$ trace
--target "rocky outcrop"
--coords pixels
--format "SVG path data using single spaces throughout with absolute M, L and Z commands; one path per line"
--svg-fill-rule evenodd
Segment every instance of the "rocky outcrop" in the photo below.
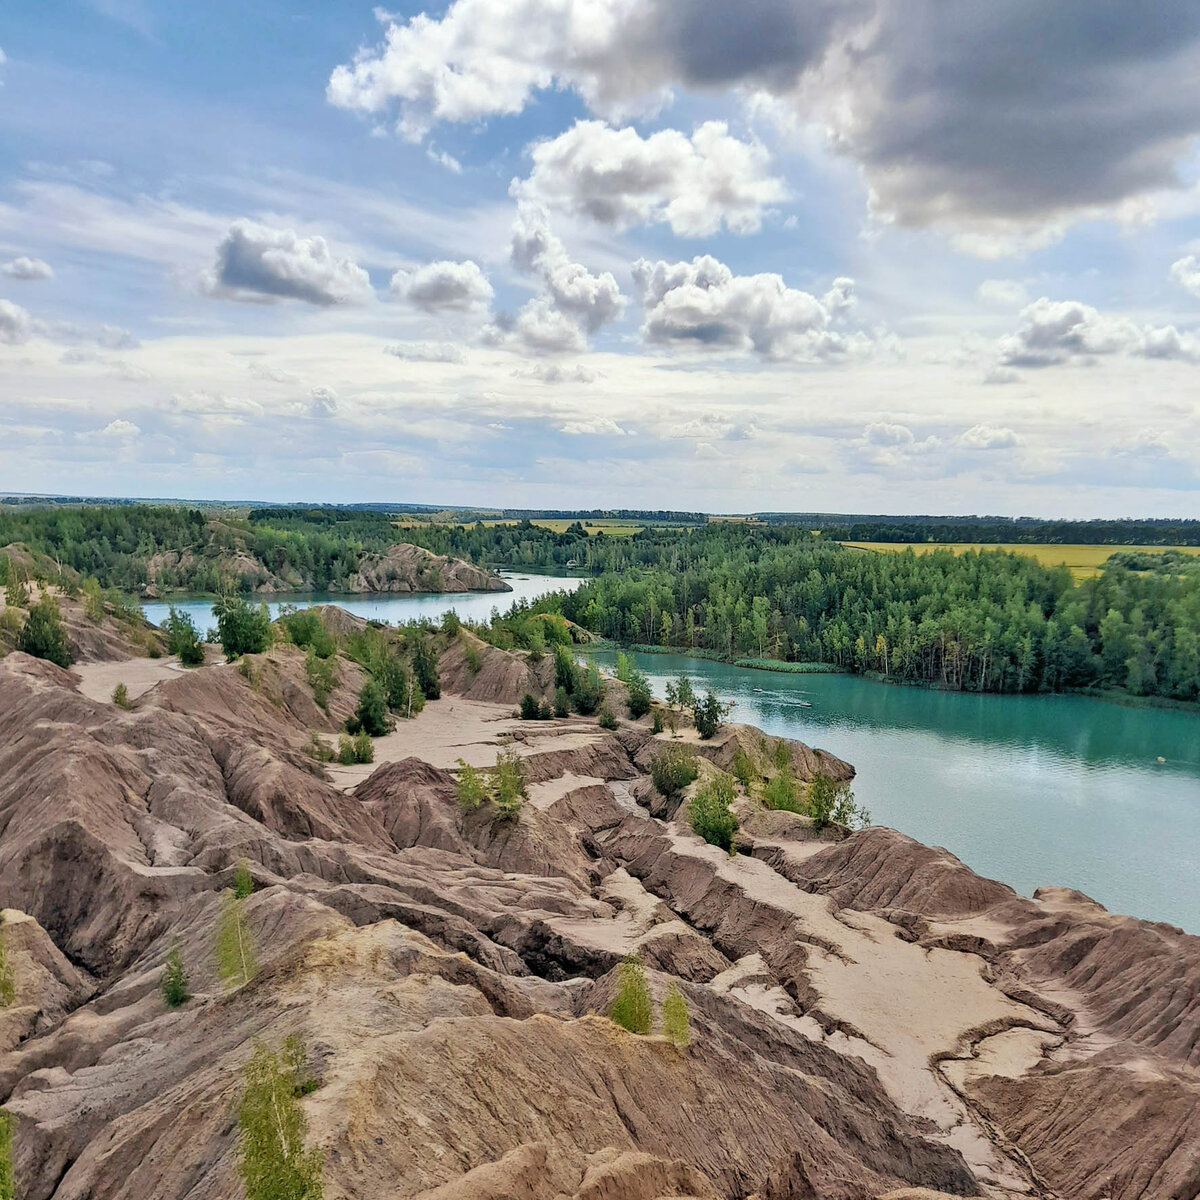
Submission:
M 251 1043 L 300 1034 L 320 1086 L 303 1101 L 331 1200 L 643 1200 L 759 1196 L 766 1200 L 929 1200 L 943 1194 L 1131 1200 L 1192 1196 L 1200 1175 L 1198 1101 L 1200 942 L 1169 928 L 1112 915 L 1078 894 L 1048 890 L 1031 900 L 975 875 L 950 855 L 882 829 L 819 844 L 786 813 L 747 813 L 748 854 L 728 855 L 639 806 L 649 731 L 629 724 L 612 734 L 585 719 L 516 724 L 505 705 L 444 699 L 378 745 L 379 767 L 347 793 L 301 750 L 309 735 L 340 720 L 362 679 L 345 659 L 327 712 L 313 705 L 300 653 L 285 646 L 238 668 L 215 664 L 157 683 L 127 712 L 82 695 L 72 674 L 17 654 L 0 665 L 0 932 L 14 976 L 17 1003 L 0 1013 L 0 1100 L 15 1120 L 16 1175 L 25 1200 L 237 1200 L 235 1108 Z M 424 721 L 438 733 L 440 762 L 514 749 L 526 764 L 530 795 L 517 819 L 500 821 L 491 805 L 459 813 L 454 772 L 411 753 L 386 761 L 397 738 L 417 747 Z M 640 954 L 657 1004 L 673 983 L 690 1007 L 691 1044 L 680 1050 L 657 1033 L 637 1038 L 606 1019 L 622 957 Z M 244 987 L 223 987 L 212 955 L 215 917 L 241 857 L 256 883 L 245 909 L 261 968 Z M 193 999 L 169 1011 L 158 987 L 171 946 L 184 958 Z M 710 744 L 714 764 L 733 753 L 728 736 Z M 791 748 L 798 769 L 819 753 Z
M 534 662 L 526 652 L 505 651 L 490 645 L 466 629 L 462 629 L 439 657 L 442 690 L 448 694 L 460 695 L 471 699 L 516 706 L 527 692 L 542 700 L 554 694 L 554 665 L 552 656 L 546 654 Z
M 403 543 L 389 547 L 385 554 L 366 553 L 362 556 L 348 586 L 348 591 L 365 593 L 378 592 L 401 593 L 419 592 L 440 593 L 471 592 L 508 592 L 512 588 L 495 574 L 461 559 L 435 554 L 423 548 Z

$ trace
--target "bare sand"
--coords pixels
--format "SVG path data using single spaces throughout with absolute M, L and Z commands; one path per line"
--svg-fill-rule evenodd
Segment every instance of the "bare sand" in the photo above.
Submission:
M 95 701 L 110 701 L 115 687 L 121 683 L 125 683 L 130 700 L 136 699 L 160 683 L 190 669 L 182 666 L 176 656 L 157 659 L 139 658 L 122 661 L 76 664 L 71 669 L 81 680 L 79 689 L 82 694 Z

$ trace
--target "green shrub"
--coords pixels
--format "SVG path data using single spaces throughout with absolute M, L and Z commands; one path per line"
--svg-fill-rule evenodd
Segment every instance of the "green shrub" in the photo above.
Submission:
M 315 702 L 323 709 L 327 708 L 328 699 L 337 684 L 335 660 L 320 657 L 315 650 L 310 648 L 306 656 L 305 665 L 305 674 L 312 690 Z
M 643 1035 L 650 1032 L 652 1016 L 652 1001 L 643 966 L 639 958 L 630 955 L 620 964 L 617 991 L 609 1012 L 610 1019 L 630 1032 Z
M 353 742 L 350 736 L 344 733 L 340 735 L 336 758 L 339 765 L 349 766 L 356 764 L 356 756 Z
M 482 773 L 475 767 L 458 758 L 459 773 L 457 781 L 457 798 L 460 809 L 464 814 L 477 810 L 488 797 L 487 785 Z
M 464 645 L 464 660 L 469 671 L 472 676 L 477 675 L 482 665 L 481 657 L 478 648 L 472 643 L 466 642 Z
M 188 978 L 178 946 L 173 946 L 168 954 L 160 985 L 165 1002 L 172 1008 L 179 1008 L 191 998 L 188 988 Z
M 442 625 L 442 632 L 451 637 L 458 636 L 462 628 L 462 624 L 460 619 L 455 611 L 452 609 L 443 614 Z
M 651 775 L 655 788 L 666 798 L 674 797 L 695 781 L 699 774 L 699 765 L 697 756 L 692 748 L 683 745 L 669 747 L 659 752 L 651 762 Z
M 362 764 L 368 764 L 374 762 L 374 746 L 370 735 L 363 728 L 352 739 L 352 744 L 355 762 Z
M 7 931 L 1 916 L 0 919 L 0 1007 L 11 1007 L 15 1001 L 15 981 L 11 963 L 8 956 Z
M 605 703 L 601 708 L 598 717 L 598 722 L 601 727 L 607 730 L 616 730 L 618 727 L 618 722 L 615 716 L 609 709 Z
M 441 694 L 440 681 L 436 654 L 429 639 L 423 636 L 414 651 L 413 660 L 413 668 L 417 682 L 425 698 L 431 700 L 439 699 Z
M 306 754 L 317 761 L 323 763 L 333 762 L 335 755 L 333 748 L 314 731 L 304 749 Z
M 735 750 L 733 765 L 733 773 L 739 784 L 748 791 L 758 776 L 758 772 L 751 758 L 744 748 L 739 744 Z
M 116 685 L 112 693 L 112 702 L 118 707 L 124 710 L 128 710 L 132 707 L 126 684 L 122 682 Z
M 257 970 L 254 939 L 245 917 L 244 899 L 228 889 L 221 894 L 221 905 L 215 933 L 215 953 L 218 975 L 228 988 L 247 984 Z
M 490 774 L 492 799 L 498 818 L 512 821 L 518 817 L 526 797 L 526 779 L 524 765 L 514 751 L 501 751 Z
M 697 701 L 690 679 L 685 675 L 680 675 L 676 680 L 668 684 L 666 688 L 666 699 L 669 706 L 682 710 L 692 709 Z
M 556 686 L 564 690 L 569 697 L 575 693 L 579 680 L 579 670 L 574 655 L 566 645 L 556 645 L 554 654 L 555 662 L 555 676 Z
M 849 795 L 849 803 L 853 805 L 853 797 L 849 793 L 849 784 L 839 783 L 830 776 L 822 773 L 814 776 L 808 784 L 807 793 L 807 806 L 812 817 L 815 829 L 819 831 L 826 827 L 833 818 L 840 802 L 845 805 L 844 797 Z
M 628 684 L 630 680 L 630 676 L 632 668 L 630 659 L 626 653 L 622 651 L 617 654 L 614 673 L 616 678 L 623 683 Z
M 385 693 L 378 681 L 373 678 L 368 678 L 362 687 L 354 714 L 347 722 L 347 732 L 354 734 L 364 730 L 371 736 L 382 736 L 388 732 L 391 726 L 388 715 L 388 707 Z
M 787 740 L 780 738 L 775 740 L 773 750 L 773 761 L 776 768 L 783 770 L 792 766 L 792 756 L 790 744 Z
M 54 663 L 63 668 L 69 667 L 74 659 L 60 616 L 57 604 L 51 596 L 46 595 L 30 608 L 16 643 L 17 650 Z
M 162 627 L 167 639 L 168 653 L 177 655 L 184 665 L 192 666 L 201 665 L 204 661 L 204 651 L 200 636 L 189 613 L 178 611 L 173 605 L 169 607 L 168 616 Z
M 704 740 L 711 739 L 718 731 L 726 711 L 713 690 L 709 689 L 702 700 L 696 700 L 693 705 L 693 720 L 700 738 Z
M 244 598 L 236 596 L 223 596 L 213 605 L 213 613 L 217 620 L 218 635 L 227 660 L 231 662 L 243 655 L 261 653 L 270 647 L 272 640 L 271 620 L 265 604 L 250 606 Z
M 763 788 L 762 798 L 767 809 L 790 811 L 796 813 L 803 813 L 806 807 L 800 800 L 795 776 L 790 765 L 771 778 Z
M 306 1090 L 306 1081 L 298 1072 L 297 1061 L 303 1053 L 285 1043 L 284 1053 L 277 1053 L 259 1040 L 245 1068 L 245 1084 L 238 1110 L 239 1143 L 238 1166 L 248 1200 L 323 1200 L 322 1159 L 319 1148 L 306 1149 L 307 1122 L 297 1097 Z
M 660 708 L 656 707 L 653 710 L 653 715 L 652 734 L 658 734 L 662 733 L 664 728 L 663 721 L 662 712 Z
M 525 720 L 537 720 L 542 719 L 542 709 L 538 698 L 527 692 L 522 697 L 520 703 L 520 719 Z
M 556 687 L 554 701 L 554 713 L 555 717 L 562 718 L 567 717 L 570 712 L 570 700 L 566 689 L 560 685 Z
M 0 1108 L 0 1200 L 16 1200 L 16 1188 L 13 1158 L 13 1132 L 14 1118 L 6 1111 Z
M 336 651 L 336 643 L 319 614 L 310 608 L 302 609 L 287 608 L 281 611 L 277 620 L 291 643 L 300 648 L 310 650 L 323 659 L 331 657 Z
M 100 623 L 106 614 L 102 588 L 98 580 L 93 577 L 87 577 L 82 582 L 80 587 L 83 597 L 85 611 L 90 620 L 96 623 Z
M 577 679 L 573 700 L 576 710 L 583 715 L 591 715 L 597 711 L 603 701 L 604 693 L 603 684 L 596 661 L 590 661 L 585 672 Z
M 652 705 L 652 694 L 646 675 L 639 670 L 631 669 L 627 683 L 628 693 L 628 706 L 631 717 L 637 719 L 649 712 Z
M 30 592 L 27 584 L 23 578 L 16 577 L 14 568 L 6 588 L 6 604 L 11 607 L 24 609 L 30 606 Z
M 254 883 L 247 860 L 243 857 L 239 859 L 235 867 L 234 878 L 234 893 L 236 898 L 240 900 L 245 899 L 253 893 Z
M 688 805 L 688 819 L 694 831 L 708 843 L 718 846 L 729 853 L 733 853 L 733 838 L 739 826 L 730 806 L 736 795 L 732 780 L 727 775 L 717 775 L 698 790 Z
M 664 1034 L 677 1049 L 682 1050 L 688 1046 L 691 1039 L 689 1013 L 687 1002 L 676 984 L 672 983 L 668 988 L 662 1007 L 662 1024 Z

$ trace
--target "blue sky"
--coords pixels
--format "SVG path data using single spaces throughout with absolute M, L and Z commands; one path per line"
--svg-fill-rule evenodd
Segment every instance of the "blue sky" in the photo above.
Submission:
M 1150 16 L 1116 4 L 891 0 L 768 0 L 724 10 L 696 0 L 465 0 L 379 12 L 356 2 L 174 5 L 150 0 L 43 0 L 8 6 L 0 32 L 0 490 L 243 498 L 748 509 L 1200 515 L 1200 214 L 1195 135 L 1200 132 L 1200 17 L 1188 3 L 1162 2 Z

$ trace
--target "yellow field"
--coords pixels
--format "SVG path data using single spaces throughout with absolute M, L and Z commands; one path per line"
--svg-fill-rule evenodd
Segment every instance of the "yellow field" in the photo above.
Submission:
M 607 535 L 616 536 L 629 536 L 640 531 L 644 525 L 618 520 L 601 520 L 594 522 L 583 522 L 584 528 L 589 535 L 602 531 Z M 559 533 L 563 532 L 575 523 L 575 519 L 558 519 L 548 518 L 532 520 L 534 525 Z M 485 526 L 512 525 L 518 524 L 517 520 L 487 520 L 483 522 Z
M 1045 566 L 1067 565 L 1075 579 L 1089 578 L 1098 575 L 1107 559 L 1119 551 L 1135 551 L 1157 553 L 1169 549 L 1178 549 L 1187 554 L 1200 554 L 1200 547 L 1123 546 L 1058 544 L 897 543 L 858 542 L 845 542 L 844 545 L 859 549 L 883 552 L 898 552 L 911 548 L 916 554 L 926 554 L 938 550 L 950 550 L 954 552 L 1001 550 L 1032 557 Z

